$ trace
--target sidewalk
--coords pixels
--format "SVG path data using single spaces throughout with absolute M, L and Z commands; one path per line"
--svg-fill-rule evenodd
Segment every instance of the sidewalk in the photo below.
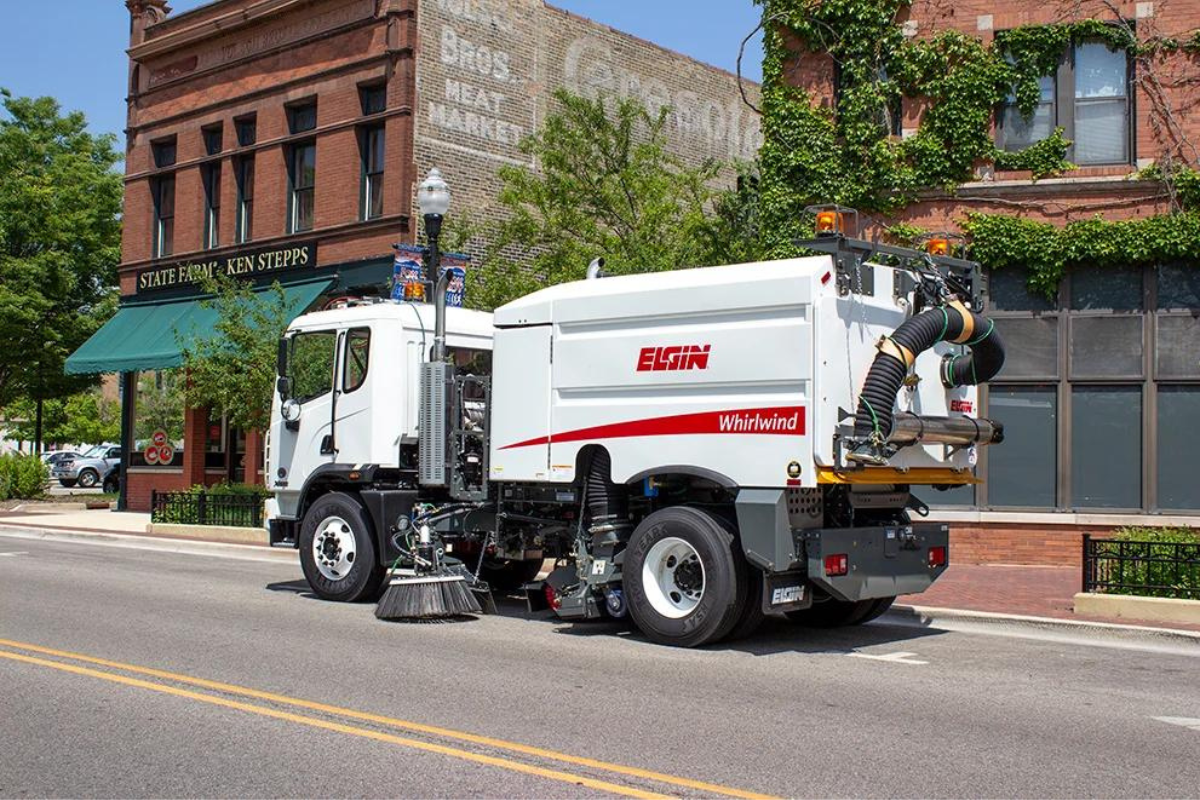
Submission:
M 952 564 L 931 588 L 922 594 L 900 596 L 896 606 L 910 606 L 1040 617 L 1077 621 L 1112 623 L 1145 627 L 1169 628 L 1200 632 L 1200 625 L 1174 624 L 1078 615 L 1073 612 L 1073 595 L 1081 590 L 1081 570 L 1077 567 L 1026 566 L 997 564 L 985 565 Z

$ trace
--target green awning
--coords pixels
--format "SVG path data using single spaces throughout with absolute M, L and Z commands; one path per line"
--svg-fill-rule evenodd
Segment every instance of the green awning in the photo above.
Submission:
M 125 305 L 99 330 L 66 360 L 65 371 L 69 374 L 107 373 L 179 367 L 182 363 L 182 354 L 179 343 L 180 336 L 191 339 L 203 337 L 211 333 L 217 318 L 217 310 L 202 305 L 202 299 L 187 299 L 167 302 Z M 305 311 L 333 281 L 327 278 L 284 285 L 283 289 L 289 306 L 297 316 Z

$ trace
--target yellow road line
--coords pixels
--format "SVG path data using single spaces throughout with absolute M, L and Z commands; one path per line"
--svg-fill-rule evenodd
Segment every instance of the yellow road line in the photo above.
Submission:
M 255 714 L 336 732 L 403 746 L 576 785 L 581 785 L 604 792 L 631 797 L 658 800 L 669 796 L 514 761 L 356 727 L 187 690 L 93 669 L 0 650 L 0 658 L 13 660 L 123 684 Z
M 524 754 L 632 777 L 642 778 L 682 788 L 748 800 L 773 800 L 772 796 L 634 767 L 626 766 L 489 737 L 389 717 L 180 674 L 0 638 L 1 645 L 84 662 L 135 673 L 198 686 L 223 692 L 402 729 Z

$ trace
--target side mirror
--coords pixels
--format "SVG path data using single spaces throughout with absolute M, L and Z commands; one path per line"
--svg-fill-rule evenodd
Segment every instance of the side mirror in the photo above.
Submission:
M 286 377 L 278 377 L 276 384 L 276 390 L 282 400 L 287 400 L 290 395 L 290 379 Z

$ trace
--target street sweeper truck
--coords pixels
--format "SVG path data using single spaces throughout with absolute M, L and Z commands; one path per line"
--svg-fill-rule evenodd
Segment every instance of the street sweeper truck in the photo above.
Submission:
M 298 548 L 303 571 L 315 595 L 338 602 L 382 597 L 376 614 L 387 619 L 427 619 L 475 612 L 480 589 L 522 591 L 531 608 L 572 620 L 630 617 L 651 641 L 691 647 L 750 633 L 766 614 L 782 614 L 809 626 L 854 625 L 879 616 L 898 595 L 925 591 L 950 563 L 947 525 L 919 521 L 932 494 L 972 482 L 978 449 L 1002 441 L 1001 425 L 980 417 L 976 387 L 998 373 L 1005 355 L 993 322 L 983 315 L 986 292 L 978 265 L 962 259 L 848 238 L 839 231 L 840 211 L 824 235 L 804 244 L 813 255 L 779 261 L 583 280 L 538 290 L 489 314 L 445 306 L 445 279 L 432 292 L 434 303 L 363 301 L 300 316 L 282 338 L 268 449 L 269 531 L 272 545 Z M 544 561 L 554 567 L 537 581 Z

